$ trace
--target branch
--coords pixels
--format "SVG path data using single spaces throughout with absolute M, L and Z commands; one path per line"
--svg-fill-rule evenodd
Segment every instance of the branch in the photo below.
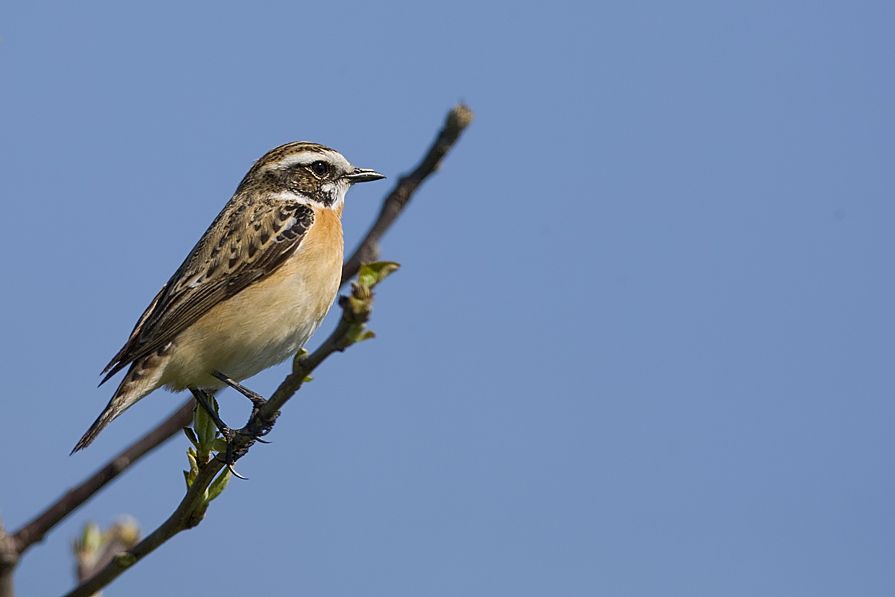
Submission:
M 357 274 L 361 264 L 376 261 L 379 257 L 379 240 L 395 221 L 410 201 L 414 192 L 424 181 L 440 167 L 441 162 L 457 141 L 462 133 L 472 122 L 473 114 L 469 107 L 461 103 L 457 105 L 449 112 L 441 129 L 424 157 L 413 171 L 400 177 L 396 185 L 384 200 L 378 217 L 354 252 L 343 267 L 342 285 Z
M 280 384 L 272 396 L 259 408 L 254 409 L 246 425 L 236 433 L 226 452 L 233 462 L 245 455 L 260 436 L 265 435 L 273 428 L 282 408 L 301 387 L 311 373 L 332 354 L 343 351 L 348 347 L 371 337 L 371 333 L 365 327 L 372 311 L 373 287 L 398 267 L 395 263 L 379 263 L 363 267 L 350 295 L 340 297 L 339 303 L 342 308 L 342 315 L 336 328 L 314 353 L 300 352 L 293 361 L 292 371 Z M 197 526 L 203 518 L 209 502 L 220 492 L 211 490 L 212 484 L 219 485 L 223 477 L 217 477 L 227 465 L 219 453 L 216 457 L 198 465 L 198 473 L 191 482 L 186 494 L 171 516 L 152 533 L 131 549 L 117 555 L 104 567 L 69 593 L 67 597 L 85 597 L 93 595 L 178 533 Z
M 14 589 L 12 579 L 12 574 L 18 562 L 19 554 L 16 544 L 12 535 L 7 534 L 3 526 L 2 521 L 0 521 L 0 597 L 13 597 L 14 593 Z
M 72 488 L 31 521 L 13 534 L 5 534 L 0 527 L 0 597 L 12 597 L 11 576 L 22 553 L 45 536 L 47 532 L 140 458 L 169 439 L 190 422 L 194 400 L 189 400 L 178 410 L 135 443 L 123 451 L 86 480 Z M 357 274 L 362 263 L 374 261 L 378 258 L 380 240 L 410 201 L 413 194 L 426 178 L 435 172 L 473 118 L 473 112 L 466 106 L 460 103 L 449 112 L 441 129 L 424 157 L 411 173 L 401 176 L 396 185 L 384 200 L 378 217 L 343 267 L 342 286 Z
M 191 400 L 182 405 L 178 410 L 156 427 L 120 453 L 92 475 L 60 497 L 57 501 L 36 517 L 13 534 L 19 556 L 35 543 L 41 541 L 47 532 L 82 504 L 101 488 L 115 478 L 135 462 L 189 424 L 192 419 L 193 404 Z
M 69 515 L 103 487 L 144 456 L 189 424 L 192 418 L 193 403 L 191 399 L 157 426 L 121 452 L 86 479 L 70 489 L 42 512 L 15 532 L 6 535 L 0 527 L 0 597 L 10 597 L 14 594 L 12 582 L 12 575 L 22 554 L 30 547 L 43 539 L 46 533 Z

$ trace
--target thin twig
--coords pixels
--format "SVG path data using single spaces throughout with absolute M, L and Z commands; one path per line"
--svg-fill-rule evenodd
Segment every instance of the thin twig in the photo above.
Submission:
M 473 112 L 465 105 L 461 103 L 450 110 L 441 129 L 424 157 L 411 172 L 400 177 L 394 188 L 384 200 L 379 215 L 361 242 L 343 267 L 342 284 L 356 275 L 362 263 L 369 263 L 377 260 L 379 256 L 379 240 L 395 221 L 410 201 L 413 194 L 423 181 L 436 171 L 444 158 L 473 119 Z
M 14 595 L 12 576 L 21 556 L 29 547 L 41 541 L 48 531 L 71 513 L 104 486 L 133 464 L 190 423 L 192 416 L 192 401 L 186 403 L 160 424 L 121 452 L 89 477 L 68 491 L 41 513 L 14 533 L 6 535 L 0 528 L 0 597 L 10 597 Z
M 190 422 L 193 401 L 189 400 L 177 411 L 136 442 L 127 448 L 91 476 L 64 494 L 39 515 L 13 534 L 7 535 L 0 530 L 0 597 L 12 597 L 12 574 L 22 553 L 45 536 L 47 532 L 140 458 L 172 437 Z M 410 201 L 414 192 L 426 178 L 436 171 L 463 131 L 472 121 L 473 114 L 467 106 L 459 104 L 448 113 L 443 126 L 421 162 L 408 174 L 400 177 L 396 185 L 383 201 L 379 215 L 363 239 L 343 266 L 342 285 L 356 275 L 362 263 L 375 261 L 379 253 L 379 241 Z
M 192 419 L 192 401 L 188 401 L 163 422 L 120 453 L 92 475 L 63 495 L 48 508 L 13 534 L 20 555 L 33 544 L 42 540 L 46 533 L 106 484 L 115 478 L 134 463 L 153 449 L 188 425 Z

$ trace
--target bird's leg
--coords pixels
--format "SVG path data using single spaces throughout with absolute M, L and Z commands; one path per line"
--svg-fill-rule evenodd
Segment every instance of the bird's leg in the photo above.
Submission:
M 224 374 L 219 371 L 213 371 L 211 375 L 223 382 L 243 395 L 251 401 L 253 405 L 253 409 L 257 410 L 266 403 L 266 399 L 259 394 L 245 387 L 235 380 Z
M 212 420 L 224 439 L 229 443 L 234 436 L 234 432 L 223 422 L 211 403 L 209 395 L 204 390 L 196 388 L 189 388 L 198 404 L 203 408 Z
M 205 410 L 214 423 L 224 439 L 226 443 L 226 448 L 223 461 L 232 475 L 240 479 L 247 480 L 247 478 L 239 474 L 233 467 L 235 460 L 232 448 L 232 441 L 235 437 L 235 432 L 222 421 L 210 401 L 211 396 L 203 390 L 195 388 L 189 388 L 199 406 Z
M 215 370 L 210 374 L 234 389 L 249 399 L 253 403 L 252 414 L 253 418 L 264 404 L 268 401 L 259 394 L 245 387 L 220 371 Z M 257 435 L 253 438 L 260 443 L 269 444 L 270 442 Z

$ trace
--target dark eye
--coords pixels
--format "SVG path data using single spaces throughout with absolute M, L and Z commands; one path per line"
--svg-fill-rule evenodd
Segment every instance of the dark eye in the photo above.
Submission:
M 323 177 L 329 174 L 330 170 L 330 166 L 327 162 L 323 161 L 316 161 L 310 164 L 311 171 L 318 177 Z

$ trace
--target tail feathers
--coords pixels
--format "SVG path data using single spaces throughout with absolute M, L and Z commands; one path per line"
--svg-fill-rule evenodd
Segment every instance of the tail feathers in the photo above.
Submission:
M 130 405 L 124 405 L 116 404 L 117 398 L 113 398 L 106 407 L 76 444 L 70 454 L 74 453 L 85 448 L 92 443 L 98 434 L 114 419 Z
M 90 445 L 101 431 L 111 422 L 132 405 L 158 387 L 158 379 L 161 373 L 160 368 L 156 367 L 147 368 L 145 361 L 138 364 L 134 364 L 128 372 L 105 408 L 77 443 L 70 454 L 72 454 Z

